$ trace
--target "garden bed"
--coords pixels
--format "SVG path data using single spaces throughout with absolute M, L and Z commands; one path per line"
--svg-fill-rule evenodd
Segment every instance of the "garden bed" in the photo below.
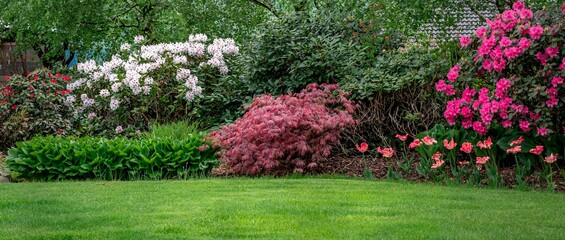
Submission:
M 363 178 L 364 167 L 363 158 L 359 157 L 354 157 L 336 156 L 318 161 L 318 167 L 314 169 L 305 172 L 306 175 L 338 175 L 347 176 L 355 178 Z M 367 165 L 375 179 L 387 179 L 388 166 L 383 160 L 374 158 L 367 157 Z M 499 169 L 501 175 L 504 181 L 504 186 L 508 188 L 514 188 L 516 184 L 515 175 L 515 165 L 508 167 L 503 167 Z M 545 181 L 538 176 L 539 170 L 535 170 L 531 175 L 527 177 L 526 181 L 529 187 L 533 189 L 546 189 L 547 185 Z M 410 170 L 410 174 L 402 173 L 404 180 L 418 182 L 434 181 L 430 179 L 427 180 L 417 173 L 416 168 L 419 163 L 415 161 Z M 222 165 L 213 170 L 213 176 L 219 178 L 236 176 L 224 165 Z M 561 192 L 565 191 L 565 179 L 560 173 L 556 173 L 554 180 L 557 184 L 556 190 Z M 283 176 L 283 172 L 274 172 L 274 176 Z M 450 173 L 449 165 L 445 167 L 445 172 Z M 486 174 L 483 169 L 481 175 L 486 179 Z M 448 175 L 447 179 L 452 180 L 454 179 L 452 175 Z M 464 178 L 462 184 L 467 183 Z

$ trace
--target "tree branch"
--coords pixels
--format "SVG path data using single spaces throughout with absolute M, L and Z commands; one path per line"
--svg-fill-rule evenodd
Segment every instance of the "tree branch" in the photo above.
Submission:
M 461 2 L 467 7 L 475 14 L 482 20 L 480 21 L 486 22 L 487 18 L 480 13 L 469 1 L 470 0 L 465 0 Z
M 251 2 L 266 9 L 270 12 L 277 17 L 278 17 L 278 15 L 274 9 L 266 4 L 261 2 L 257 0 L 248 0 Z

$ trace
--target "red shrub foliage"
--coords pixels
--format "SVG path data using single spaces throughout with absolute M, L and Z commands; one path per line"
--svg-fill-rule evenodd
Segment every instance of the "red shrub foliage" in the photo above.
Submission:
M 302 172 L 305 167 L 312 168 L 316 166 L 315 160 L 329 155 L 333 144 L 338 143 L 340 135 L 346 127 L 357 124 L 352 115 L 355 109 L 353 102 L 347 99 L 349 93 L 339 90 L 337 84 L 311 84 L 299 93 L 280 96 L 276 98 L 270 95 L 265 95 L 255 98 L 247 108 L 248 112 L 239 120 L 232 124 L 210 134 L 224 150 L 220 152 L 221 158 L 236 174 L 255 175 L 267 173 L 276 170 L 288 170 L 293 168 L 295 172 Z

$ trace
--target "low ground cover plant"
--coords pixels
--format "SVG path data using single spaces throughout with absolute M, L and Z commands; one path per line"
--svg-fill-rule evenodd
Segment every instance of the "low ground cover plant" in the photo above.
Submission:
M 279 170 L 285 173 L 289 170 L 300 173 L 306 168 L 316 168 L 316 160 L 330 155 L 333 145 L 339 142 L 340 135 L 346 127 L 357 124 L 352 115 L 355 109 L 353 102 L 347 99 L 350 94 L 339 89 L 337 84 L 324 84 L 320 85 L 313 83 L 299 93 L 284 95 L 277 97 L 266 95 L 258 97 L 247 107 L 248 111 L 244 116 L 233 124 L 211 133 L 211 137 L 224 148 L 221 152 L 221 158 L 236 174 L 255 175 L 269 173 Z
M 23 179 L 45 181 L 49 180 L 82 179 L 129 180 L 150 179 L 182 179 L 192 176 L 209 174 L 212 168 L 218 165 L 216 154 L 217 150 L 205 141 L 203 134 L 190 134 L 181 139 L 151 137 L 136 139 L 119 138 L 111 139 L 88 137 L 79 138 L 73 137 L 58 137 L 54 136 L 38 137 L 26 142 L 18 142 L 16 147 L 9 150 L 6 164 L 12 173 Z

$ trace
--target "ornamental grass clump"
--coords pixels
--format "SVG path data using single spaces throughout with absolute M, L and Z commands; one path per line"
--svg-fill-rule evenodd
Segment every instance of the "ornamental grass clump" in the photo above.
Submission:
M 340 135 L 346 127 L 357 124 L 352 115 L 355 109 L 353 102 L 347 99 L 349 93 L 339 90 L 337 84 L 325 85 L 311 84 L 299 93 L 279 96 L 263 95 L 254 99 L 252 103 L 247 107 L 247 113 L 239 120 L 233 124 L 211 133 L 212 138 L 216 140 L 218 144 L 224 148 L 221 152 L 221 159 L 232 169 L 235 174 L 252 175 L 271 173 L 277 171 L 286 172 L 290 170 L 297 173 L 302 173 L 305 168 L 313 168 L 317 166 L 316 160 L 330 155 L 333 145 L 338 143 Z
M 86 76 L 69 84 L 69 88 L 77 93 L 66 98 L 67 102 L 76 106 L 79 114 L 85 122 L 84 126 L 102 126 L 102 129 L 89 129 L 90 132 L 100 131 L 117 128 L 125 132 L 145 129 L 150 121 L 161 123 L 172 122 L 188 118 L 192 110 L 191 103 L 202 94 L 205 81 L 228 73 L 229 70 L 226 57 L 239 54 L 239 49 L 232 39 L 215 39 L 209 43 L 207 36 L 202 34 L 190 35 L 188 42 L 164 43 L 150 45 L 144 44 L 145 40 L 140 36 L 136 37 L 133 44 L 125 43 L 121 46 L 120 51 L 112 56 L 111 60 L 99 64 L 92 60 L 77 65 L 77 70 Z

